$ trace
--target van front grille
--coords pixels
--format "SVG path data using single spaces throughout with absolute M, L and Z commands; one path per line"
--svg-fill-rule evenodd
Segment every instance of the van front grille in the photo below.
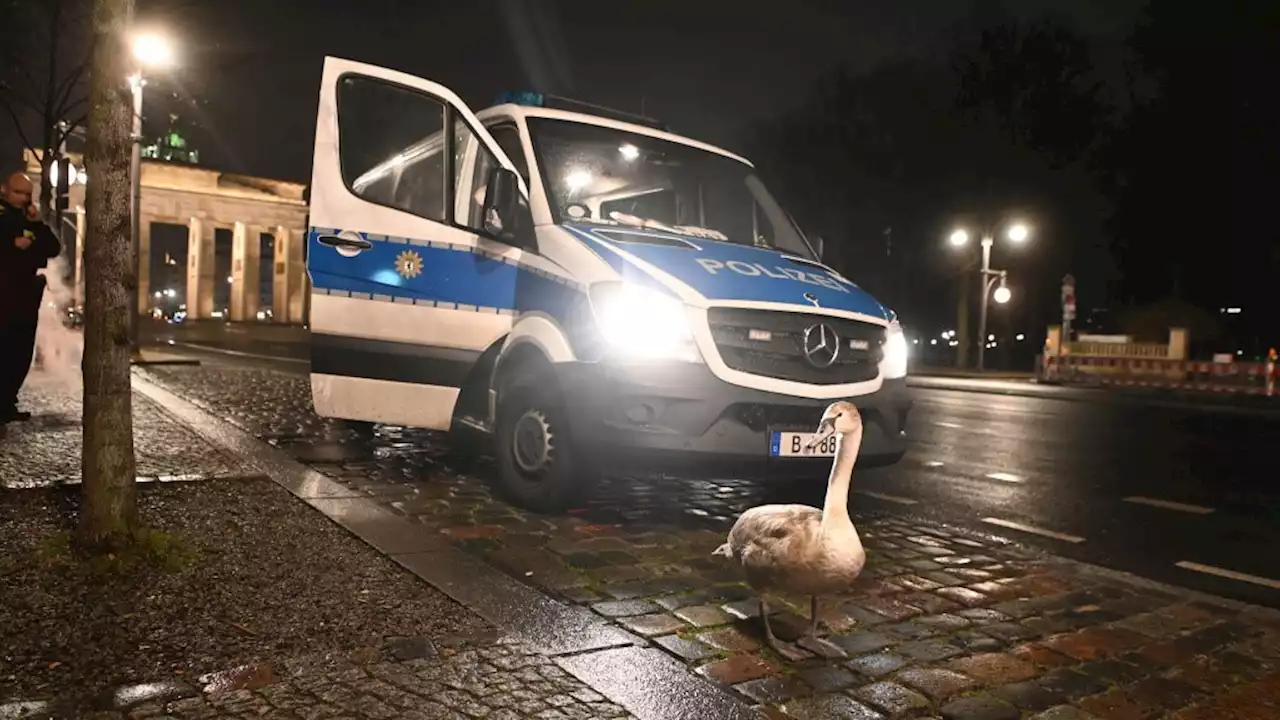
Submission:
M 878 373 L 878 365 L 883 356 L 885 327 L 860 321 L 813 314 L 736 308 L 712 308 L 707 312 L 711 333 L 723 361 L 732 369 L 766 377 L 815 385 L 832 385 L 862 382 L 874 379 Z M 811 356 L 806 354 L 805 341 L 806 333 L 811 337 L 811 344 L 816 345 L 824 329 L 829 339 L 827 345 Z M 831 359 L 832 347 L 838 348 Z

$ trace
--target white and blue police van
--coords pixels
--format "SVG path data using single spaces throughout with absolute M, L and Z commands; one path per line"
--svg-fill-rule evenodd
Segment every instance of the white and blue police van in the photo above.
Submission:
M 638 465 L 727 460 L 780 472 L 834 452 L 833 441 L 808 452 L 805 447 L 826 405 L 837 399 L 852 400 L 862 411 L 866 427 L 860 460 L 881 464 L 899 460 L 905 449 L 907 345 L 895 314 L 829 266 L 766 189 L 747 160 L 716 147 L 667 132 L 659 123 L 550 96 L 519 92 L 476 114 L 446 87 L 404 73 L 342 59 L 325 59 L 314 150 L 307 257 L 310 280 L 311 380 L 315 410 L 328 418 L 450 431 L 498 461 L 497 489 L 526 508 L 563 509 L 596 471 L 625 472 Z

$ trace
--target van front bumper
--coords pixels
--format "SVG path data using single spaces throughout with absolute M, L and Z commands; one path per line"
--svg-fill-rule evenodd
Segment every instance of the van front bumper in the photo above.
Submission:
M 824 410 L 833 400 L 816 400 L 740 387 L 718 379 L 706 365 L 674 362 L 637 365 L 574 362 L 555 365 L 575 447 L 605 464 L 625 456 L 628 462 L 649 461 L 663 465 L 683 461 L 725 462 L 746 466 L 781 465 L 798 467 L 810 460 L 769 457 L 772 431 L 814 432 Z M 906 448 L 905 425 L 912 403 L 903 379 L 887 380 L 877 393 L 844 399 L 856 405 L 863 416 L 865 430 L 859 460 L 868 464 L 888 464 L 900 459 Z

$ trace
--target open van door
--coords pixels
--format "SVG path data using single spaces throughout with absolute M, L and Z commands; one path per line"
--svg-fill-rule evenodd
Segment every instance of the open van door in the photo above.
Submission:
M 387 69 L 330 57 L 325 60 L 316 128 L 306 266 L 311 280 L 310 321 L 312 336 L 311 380 L 315 407 L 320 416 L 447 430 L 460 391 L 481 353 L 509 332 L 512 323 L 518 263 L 523 251 L 485 234 L 481 206 L 491 169 L 515 168 L 469 109 L 450 90 L 432 82 Z M 521 183 L 519 190 L 527 199 L 529 190 Z

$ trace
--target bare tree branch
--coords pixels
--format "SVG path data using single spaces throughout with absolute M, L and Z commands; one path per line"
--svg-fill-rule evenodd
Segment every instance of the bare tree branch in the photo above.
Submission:
M 84 59 L 76 66 L 72 70 L 59 89 L 57 102 L 54 107 L 55 115 L 60 116 L 69 113 L 72 106 L 67 105 L 70 101 L 71 95 L 86 75 L 92 53 L 91 47 Z
M 39 110 L 39 89 L 34 85 L 34 81 L 29 71 L 23 63 L 21 58 L 12 53 L 4 52 L 3 62 L 21 70 L 20 77 L 26 87 L 22 89 L 7 81 L 0 81 L 0 86 L 8 93 L 14 95 L 21 104 L 33 110 Z
M 25 147 L 34 151 L 39 150 L 30 140 L 23 129 L 22 124 L 12 106 L 8 103 L 4 102 L 0 102 L 9 116 Z
M 88 100 L 87 96 L 74 99 L 74 101 L 61 108 L 59 113 L 55 121 L 62 120 L 67 116 L 80 110 L 81 107 L 87 104 Z
M 21 107 L 35 111 L 39 111 L 39 104 L 32 98 L 26 95 L 17 88 L 6 82 L 0 80 L 0 101 L 13 106 Z
M 60 147 L 65 140 L 72 135 L 76 128 L 83 125 L 87 121 L 88 117 L 87 113 L 78 116 L 75 120 L 66 122 L 64 129 L 59 129 L 56 134 L 56 140 L 55 145 Z

